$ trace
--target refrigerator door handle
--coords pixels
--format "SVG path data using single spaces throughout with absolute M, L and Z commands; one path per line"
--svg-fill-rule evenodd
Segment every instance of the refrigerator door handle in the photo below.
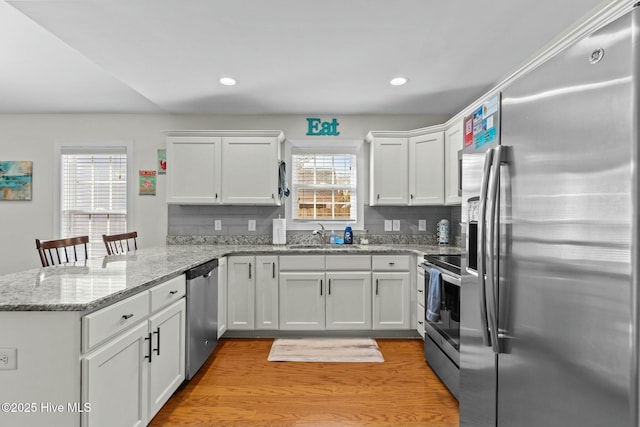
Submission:
M 499 308 L 498 295 L 498 278 L 499 274 L 498 261 L 498 248 L 497 246 L 499 230 L 499 225 L 498 221 L 500 212 L 499 205 L 500 166 L 505 161 L 507 150 L 505 146 L 499 146 L 494 149 L 492 165 L 488 188 L 488 193 L 487 197 L 489 205 L 488 209 L 487 227 L 485 239 L 487 256 L 487 278 L 489 282 L 488 293 L 488 314 L 490 338 L 493 351 L 497 354 L 501 353 L 499 337 L 498 322 L 498 312 Z
M 481 323 L 483 342 L 484 346 L 491 346 L 491 341 L 489 333 L 489 326 L 487 316 L 487 308 L 485 268 L 485 263 L 486 257 L 485 250 L 486 228 L 487 188 L 488 190 L 489 179 L 494 151 L 491 149 L 486 152 L 485 156 L 481 187 L 478 224 L 477 247 L 477 266 L 479 282 L 480 286 L 479 297 Z

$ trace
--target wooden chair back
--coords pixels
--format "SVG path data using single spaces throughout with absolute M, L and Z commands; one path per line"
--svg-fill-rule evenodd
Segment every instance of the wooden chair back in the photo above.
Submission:
M 79 259 L 84 260 L 88 259 L 87 244 L 89 241 L 89 236 L 77 236 L 68 238 L 53 240 L 42 241 L 35 239 L 36 245 L 40 258 L 43 267 L 72 262 L 77 262 Z M 78 246 L 84 247 L 78 251 Z
M 110 235 L 102 235 L 108 255 L 120 254 L 131 251 L 133 246 L 133 250 L 137 250 L 137 231 L 125 233 Z

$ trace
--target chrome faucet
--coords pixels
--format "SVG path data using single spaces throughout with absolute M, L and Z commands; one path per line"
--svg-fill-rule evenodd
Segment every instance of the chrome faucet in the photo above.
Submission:
M 319 237 L 320 241 L 323 246 L 326 245 L 326 241 L 325 228 L 322 224 L 318 223 L 318 224 L 321 228 L 321 230 L 315 230 L 311 233 L 314 235 L 320 236 Z

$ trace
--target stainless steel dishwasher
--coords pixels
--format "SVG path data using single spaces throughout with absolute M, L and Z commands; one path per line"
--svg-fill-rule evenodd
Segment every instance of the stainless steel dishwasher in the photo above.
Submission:
M 186 320 L 186 379 L 191 379 L 208 358 L 217 345 L 218 313 L 218 260 L 216 259 L 186 271 L 187 284 L 186 289 L 186 309 L 187 313 Z

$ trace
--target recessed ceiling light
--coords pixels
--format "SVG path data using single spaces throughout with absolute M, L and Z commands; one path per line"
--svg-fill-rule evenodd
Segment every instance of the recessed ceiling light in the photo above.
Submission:
M 222 85 L 231 86 L 235 85 L 236 84 L 236 80 L 230 77 L 221 77 L 219 81 Z
M 407 83 L 408 79 L 404 77 L 394 77 L 390 82 L 390 84 L 394 86 L 398 86 L 403 85 Z

